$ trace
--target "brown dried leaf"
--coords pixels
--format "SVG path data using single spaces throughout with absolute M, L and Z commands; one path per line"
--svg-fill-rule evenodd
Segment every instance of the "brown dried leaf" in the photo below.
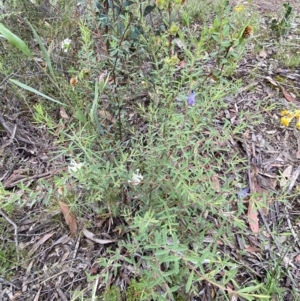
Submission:
M 111 123 L 115 124 L 116 122 L 116 120 L 111 113 L 106 110 L 98 110 L 98 114 L 100 118 L 101 116 L 101 118 L 109 120 Z
M 63 107 L 61 107 L 60 110 L 60 116 L 64 119 L 69 119 L 70 118 Z
M 292 165 L 288 165 L 284 171 L 283 170 L 282 176 L 280 182 L 280 187 L 283 187 L 287 185 L 288 181 L 289 181 L 292 174 L 293 167 Z
M 228 294 L 229 300 L 232 301 L 237 301 L 238 299 L 236 292 L 233 289 L 233 288 L 229 282 L 226 286 Z
M 100 74 L 98 77 L 99 82 L 100 82 L 104 81 L 108 73 L 108 72 L 109 71 L 105 70 L 101 73 Z
M 273 80 L 270 76 L 266 76 L 265 79 L 267 79 L 272 85 L 277 86 L 279 85 L 277 84 L 276 81 Z
M 256 209 L 253 205 L 252 201 L 251 200 L 249 201 L 248 214 L 247 212 L 249 226 L 253 233 L 258 233 L 260 229 L 259 230 L 259 226 L 258 213 Z
M 179 69 L 184 69 L 186 67 L 186 63 L 185 60 L 182 60 L 178 65 Z
M 251 176 L 251 192 L 264 193 L 268 192 L 267 191 L 267 190 L 262 187 L 259 181 L 259 170 L 257 166 L 253 165 L 251 167 L 250 178 Z
M 70 84 L 73 88 L 74 87 L 77 85 L 78 81 L 77 77 L 73 78 L 71 78 L 70 80 Z
M 281 89 L 283 94 L 287 101 L 291 102 L 295 102 L 295 98 L 289 93 L 281 86 L 280 87 Z
M 77 224 L 76 219 L 73 213 L 71 213 L 69 206 L 65 203 L 61 201 L 59 201 L 59 203 L 60 207 L 65 219 L 66 223 L 69 227 L 71 235 L 75 236 L 77 233 Z
M 116 240 L 108 240 L 100 239 L 96 238 L 94 233 L 91 232 L 86 229 L 83 229 L 82 232 L 86 238 L 87 238 L 97 243 L 102 244 L 106 244 L 114 242 Z
M 216 192 L 220 192 L 220 183 L 218 177 L 217 173 L 216 175 L 215 173 L 211 178 L 211 179 L 213 183 L 213 188 L 214 188 Z
M 45 243 L 49 238 L 53 236 L 55 232 L 50 232 L 52 233 L 48 233 L 43 236 L 31 249 L 28 254 L 30 257 L 38 248 L 38 247 Z
M 40 297 L 41 289 L 42 291 L 42 285 L 39 289 L 39 290 L 35 296 L 34 300 L 32 301 L 38 301 Z
M 98 273 L 99 265 L 98 263 L 94 263 L 89 272 L 90 275 L 96 275 Z
M 294 258 L 296 259 L 294 259 L 296 263 L 299 263 L 300 261 L 300 254 L 299 254 Z
M 245 250 L 246 251 L 250 253 L 262 252 L 261 251 L 261 249 L 257 247 L 251 246 L 253 247 L 246 247 Z
M 259 53 L 259 57 L 264 58 L 264 59 L 267 58 L 268 54 L 267 53 L 263 48 Z

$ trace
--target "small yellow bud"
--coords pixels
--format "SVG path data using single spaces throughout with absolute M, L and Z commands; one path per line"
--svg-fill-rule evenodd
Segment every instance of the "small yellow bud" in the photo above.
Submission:
M 179 30 L 179 26 L 175 23 L 172 23 L 172 24 L 169 30 L 172 35 L 176 35 L 177 34 Z
M 169 57 L 165 59 L 165 62 L 169 65 L 177 65 L 175 64 L 179 63 L 180 60 L 179 59 L 177 56 L 177 54 L 173 56 L 169 58 Z
M 166 4 L 166 1 L 164 0 L 156 0 L 156 5 L 159 9 L 163 9 Z

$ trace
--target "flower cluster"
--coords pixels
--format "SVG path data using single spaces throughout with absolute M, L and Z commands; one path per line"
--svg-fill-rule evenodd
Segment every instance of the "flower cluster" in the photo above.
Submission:
M 293 119 L 294 118 L 296 118 L 296 127 L 299 131 L 300 129 L 300 110 L 291 111 L 287 110 L 283 110 L 281 113 L 282 117 L 281 118 L 281 124 L 286 127 L 288 127 L 290 123 Z
M 70 47 L 72 41 L 68 38 L 67 38 L 61 42 L 61 46 L 62 50 L 66 53 L 69 51 Z
M 73 159 L 72 159 L 69 164 L 68 169 L 69 173 L 75 173 L 83 167 L 85 165 L 82 163 L 78 163 Z
M 131 180 L 128 180 L 128 183 L 135 186 L 140 184 L 143 180 L 143 175 L 141 174 L 139 169 L 136 169 L 136 173 L 133 173 L 132 178 Z

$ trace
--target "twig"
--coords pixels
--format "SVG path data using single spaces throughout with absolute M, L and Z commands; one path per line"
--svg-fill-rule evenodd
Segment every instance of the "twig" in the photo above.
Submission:
M 261 219 L 262 219 L 268 233 L 272 238 L 276 246 L 279 251 L 279 254 L 281 254 L 282 249 L 280 245 L 277 241 L 272 232 L 265 218 L 263 213 L 262 213 L 260 209 L 258 209 L 258 210 L 260 214 Z
M 299 176 L 300 172 L 300 166 L 298 166 L 298 167 L 294 172 L 291 178 L 291 181 L 287 189 L 287 192 L 290 193 L 291 193 L 292 190 L 295 185 L 295 183 Z
M 295 241 L 298 245 L 300 248 L 300 243 L 297 235 L 294 230 L 289 217 L 289 214 L 286 207 L 285 208 L 285 217 L 286 217 L 289 228 L 293 236 Z
M 287 189 L 287 192 L 290 193 L 295 185 L 297 179 L 298 179 L 300 172 L 300 166 L 298 166 L 298 167 L 294 172 L 291 178 L 290 184 L 289 185 Z M 285 217 L 286 217 L 289 228 L 295 240 L 295 241 L 298 245 L 300 248 L 300 242 L 298 237 L 294 230 L 289 217 L 289 214 L 286 207 L 285 208 Z
M 14 138 L 15 136 L 17 141 L 18 140 L 24 143 L 26 143 L 32 145 L 36 145 L 36 143 L 32 142 L 29 140 L 25 138 L 24 138 L 19 135 L 15 133 L 14 132 L 7 124 L 4 119 L 1 113 L 0 114 L 0 122 L 4 128 L 8 133 L 11 136 L 14 134 Z
M 24 181 L 24 180 L 28 180 L 26 181 L 42 178 L 49 176 L 51 176 L 62 170 L 61 168 L 60 170 L 59 170 L 52 172 L 53 171 L 43 173 L 41 174 L 34 175 L 29 177 L 25 176 L 23 176 L 25 177 L 16 181 L 5 185 L 4 183 L 4 188 L 11 188 Z
M 15 137 L 16 131 L 17 126 L 15 125 L 12 132 L 11 136 L 8 142 L 3 145 L 1 145 L 1 149 L 2 147 L 3 149 L 8 146 L 12 143 Z
M 75 259 L 77 255 L 78 250 L 80 242 L 80 240 L 81 236 L 79 235 L 78 235 L 75 247 L 73 254 L 73 258 L 71 259 Z
M 12 130 L 10 128 L 6 123 L 1 113 L 0 114 L 0 122 L 4 128 L 10 135 L 12 134 Z
M 19 261 L 18 244 L 18 228 L 16 224 L 0 209 L 0 215 L 2 215 L 2 217 L 14 227 L 15 244 L 16 246 L 17 260 Z
M 251 155 L 248 149 L 248 145 L 246 140 L 245 133 L 243 136 L 243 140 L 245 151 L 247 156 L 248 164 L 248 178 L 250 191 L 251 193 L 255 192 L 254 190 L 254 186 L 252 185 L 251 168 Z

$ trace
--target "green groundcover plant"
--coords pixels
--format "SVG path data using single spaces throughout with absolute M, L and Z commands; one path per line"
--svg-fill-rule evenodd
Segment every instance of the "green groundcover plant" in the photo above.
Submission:
M 57 156 L 66 155 L 72 159 L 68 171 L 54 178 L 52 197 L 67 201 L 73 212 L 84 220 L 84 216 L 92 212 L 104 219 L 118 220 L 119 235 L 98 260 L 100 273 L 94 276 L 87 275 L 87 280 L 93 284 L 96 279 L 108 285 L 100 290 L 94 287 L 91 298 L 85 290 L 74 292 L 72 300 L 95 300 L 96 296 L 104 300 L 185 300 L 202 296 L 205 286 L 211 287 L 210 294 L 221 300 L 270 300 L 275 286 L 267 286 L 260 278 L 243 279 L 242 271 L 249 268 L 229 255 L 225 247 L 235 240 L 235 233 L 246 235 L 248 231 L 243 218 L 246 209 L 244 203 L 237 199 L 237 187 L 244 185 L 240 173 L 245 167 L 237 152 L 230 147 L 230 136 L 242 133 L 248 124 L 241 122 L 234 125 L 221 114 L 228 107 L 224 96 L 236 94 L 241 81 L 232 80 L 238 63 L 246 51 L 257 21 L 248 15 L 246 8 L 239 6 L 234 9 L 224 0 L 212 5 L 195 1 L 172 0 L 136 1 L 86 1 L 86 9 L 79 17 L 76 41 L 71 36 L 61 37 L 61 50 L 65 56 L 70 56 L 77 62 L 68 66 L 69 80 L 62 80 L 52 54 L 46 48 L 34 25 L 27 23 L 40 47 L 45 64 L 44 70 L 53 94 L 43 93 L 31 83 L 12 77 L 11 82 L 17 88 L 45 99 L 34 106 L 35 122 L 46 124 L 60 148 Z M 57 123 L 48 107 L 49 101 L 56 108 L 64 108 L 72 118 L 58 134 Z M 5 27 L 5 38 L 25 54 L 31 53 L 24 42 Z M 130 280 L 123 286 L 115 280 L 122 270 Z M 87 227 L 93 222 L 85 221 Z M 27 60 L 34 60 L 29 54 Z

